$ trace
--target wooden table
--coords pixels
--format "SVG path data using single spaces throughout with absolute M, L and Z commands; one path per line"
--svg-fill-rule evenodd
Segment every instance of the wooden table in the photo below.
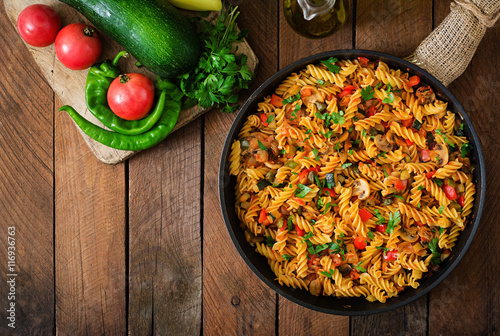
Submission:
M 486 205 L 479 230 L 466 256 L 449 277 L 428 295 L 404 307 L 382 314 L 363 317 L 332 316 L 305 309 L 277 295 L 263 284 L 244 263 L 231 242 L 222 219 L 217 192 L 217 173 L 222 146 L 234 116 L 214 110 L 185 127 L 154 148 L 135 155 L 125 163 L 110 167 L 97 161 L 66 114 L 57 112 L 60 103 L 34 63 L 28 51 L 3 12 L 0 18 L 1 37 L 0 60 L 0 231 L 0 335 L 190 335 L 426 335 L 494 335 L 500 332 L 500 285 L 497 277 L 500 273 L 498 245 L 500 238 L 498 173 L 500 169 L 498 109 L 500 105 L 500 24 L 488 30 L 469 68 L 450 88 L 467 110 L 480 137 L 485 155 L 488 186 Z M 449 14 L 449 0 L 396 1 L 374 0 L 352 1 L 348 23 L 333 37 L 321 40 L 308 40 L 295 34 L 284 21 L 280 2 L 265 0 L 232 1 L 240 6 L 239 27 L 249 29 L 248 40 L 260 60 L 260 67 L 250 90 L 241 94 L 242 100 L 264 80 L 281 68 L 305 56 L 332 49 L 353 48 L 371 49 L 405 57 Z M 8 227 L 15 227 L 15 289 L 16 329 L 8 328 L 7 311 L 10 306 L 7 263 Z

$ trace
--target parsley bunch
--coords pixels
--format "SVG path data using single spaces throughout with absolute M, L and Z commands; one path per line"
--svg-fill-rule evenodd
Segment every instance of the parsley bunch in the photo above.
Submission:
M 239 32 L 235 21 L 239 13 L 236 8 L 223 8 L 218 18 L 214 23 L 202 20 L 199 32 L 204 41 L 204 49 L 196 68 L 190 72 L 180 76 L 180 88 L 188 98 L 185 104 L 184 108 L 197 104 L 203 108 L 220 107 L 224 105 L 222 112 L 232 113 L 239 107 L 236 103 L 238 99 L 237 90 L 246 89 L 253 75 L 246 64 L 247 56 L 243 54 L 235 55 L 231 44 L 241 41 L 246 35 L 246 31 Z

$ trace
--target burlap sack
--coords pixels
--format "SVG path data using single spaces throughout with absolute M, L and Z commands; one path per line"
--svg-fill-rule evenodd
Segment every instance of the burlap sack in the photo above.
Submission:
M 455 0 L 451 5 L 451 12 L 444 20 L 419 46 L 412 55 L 405 59 L 425 69 L 433 75 L 446 86 L 458 77 L 464 72 L 472 58 L 487 28 L 493 26 L 500 15 L 500 0 Z

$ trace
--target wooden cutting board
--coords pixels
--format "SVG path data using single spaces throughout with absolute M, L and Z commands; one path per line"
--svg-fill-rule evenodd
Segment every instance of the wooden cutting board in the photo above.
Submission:
M 59 62 L 55 54 L 54 45 L 43 48 L 33 47 L 26 44 L 34 59 L 39 66 L 46 79 L 59 98 L 63 105 L 71 105 L 88 120 L 102 127 L 103 125 L 86 108 L 84 87 L 88 70 L 76 71 L 68 69 Z M 57 0 L 4 0 L 4 6 L 12 24 L 17 28 L 17 18 L 20 12 L 28 6 L 36 3 L 49 5 L 60 15 L 63 26 L 76 22 L 90 23 L 84 17 L 71 7 Z M 119 150 L 108 147 L 93 140 L 80 130 L 81 134 L 92 151 L 101 162 L 108 164 L 116 164 L 125 160 L 137 152 Z M 175 131 L 208 111 L 196 106 L 189 109 L 181 111 L 178 122 L 174 130 Z M 103 50 L 100 60 L 113 59 L 116 54 L 123 49 L 115 42 L 102 34 Z M 154 80 L 154 75 L 145 68 L 139 68 L 135 67 L 136 60 L 131 57 L 125 60 L 120 61 L 120 66 L 123 72 L 140 72 Z M 246 41 L 238 44 L 238 53 L 245 53 L 248 57 L 248 67 L 254 72 L 258 64 L 258 59 Z

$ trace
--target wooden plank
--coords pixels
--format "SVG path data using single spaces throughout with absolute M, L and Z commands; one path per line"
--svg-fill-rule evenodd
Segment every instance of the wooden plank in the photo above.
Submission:
M 222 114 L 218 109 L 206 114 L 204 129 L 205 134 L 204 173 L 203 249 L 203 323 L 204 335 L 274 335 L 276 318 L 276 295 L 255 276 L 238 254 L 230 239 L 221 214 L 218 193 L 218 168 L 223 144 L 228 130 L 235 115 Z M 258 0 L 241 2 L 238 23 L 242 29 L 250 28 L 248 40 L 258 57 L 260 64 L 256 77 L 248 91 L 242 92 L 241 99 L 247 95 L 277 70 L 277 29 L 278 3 L 273 1 Z
M 500 25 L 488 29 L 473 59 L 464 74 L 448 86 L 466 110 L 479 136 L 485 159 L 487 175 L 487 187 L 486 204 L 479 229 L 467 253 L 460 263 L 444 281 L 430 293 L 429 310 L 429 334 L 434 335 L 451 335 L 456 334 L 467 335 L 497 335 L 500 322 L 500 288 L 497 278 L 500 271 L 500 254 L 495 244 L 500 238 L 500 229 L 498 225 L 500 218 L 497 210 L 500 206 L 497 187 L 500 182 L 500 161 L 497 156 L 489 153 L 497 153 L 500 143 L 497 135 L 499 126 L 497 112 L 500 101 L 498 93 L 500 89 L 500 68 L 490 65 L 492 60 L 498 61 L 500 30 Z M 439 24 L 449 12 L 449 1 L 435 1 L 435 26 Z
M 125 165 L 107 166 L 97 161 L 72 123 L 71 119 L 65 113 L 57 112 L 62 103 L 56 99 L 55 110 L 55 187 L 55 245 L 56 257 L 55 261 L 56 283 L 56 330 L 59 335 L 103 335 L 122 335 L 126 333 L 126 316 L 125 293 L 126 280 L 125 257 Z
M 359 49 L 367 49 L 379 51 L 402 57 L 407 57 L 432 30 L 432 0 L 418 1 L 389 1 L 375 0 L 373 1 L 357 1 L 356 38 L 355 47 Z M 387 335 L 426 335 L 427 321 L 427 296 L 400 308 L 386 313 L 374 315 L 351 317 L 351 330 L 353 334 L 360 335 L 382 334 Z
M 129 168 L 129 229 L 129 284 L 129 334 L 134 335 L 199 335 L 201 326 L 201 301 L 202 285 L 200 208 L 201 158 L 201 120 L 197 120 L 183 128 L 181 132 L 176 133 L 157 146 L 130 159 Z
M 342 28 L 332 36 L 318 40 L 309 39 L 301 36 L 292 30 L 286 21 L 283 12 L 283 7 L 280 8 L 279 67 L 282 68 L 291 63 L 307 56 L 326 51 L 337 49 L 348 49 L 352 48 L 353 5 L 351 0 L 349 6 L 349 18 Z M 349 317 L 330 315 L 307 309 L 281 297 L 279 299 L 279 333 L 285 335 L 325 335 L 329 334 L 342 335 L 349 335 Z
M 3 33 L 0 37 L 0 64 L 0 152 L 0 212 L 2 216 L 0 223 L 0 262 L 1 266 L 0 279 L 1 335 L 50 335 L 54 328 L 54 283 L 53 260 L 53 155 L 51 148 L 53 144 L 53 94 L 41 75 L 29 52 L 24 48 L 23 43 L 2 8 L 0 12 L 0 27 Z M 8 268 L 8 261 L 15 262 Z

